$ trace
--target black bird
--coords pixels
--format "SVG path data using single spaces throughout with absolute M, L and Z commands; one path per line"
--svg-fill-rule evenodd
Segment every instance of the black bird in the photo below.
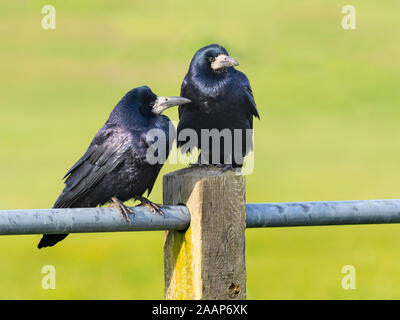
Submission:
M 245 74 L 235 69 L 238 64 L 236 60 L 230 57 L 226 49 L 219 45 L 213 44 L 200 49 L 195 53 L 181 87 L 181 96 L 190 99 L 192 102 L 179 107 L 178 144 L 182 152 L 189 152 L 195 147 L 201 149 L 198 164 L 213 164 L 224 168 L 224 170 L 243 166 L 244 158 L 253 147 L 252 136 L 246 141 L 246 129 L 253 129 L 253 117 L 259 117 L 252 91 L 248 79 Z M 213 141 L 212 135 L 208 137 L 201 134 L 202 129 L 218 129 L 218 134 L 214 135 L 217 139 Z M 190 141 L 190 136 L 183 131 L 189 129 L 196 131 L 198 141 Z M 224 132 L 231 136 L 231 141 L 221 138 Z M 235 135 L 235 129 L 239 129 Z M 219 145 L 215 141 L 219 141 Z
M 135 213 L 122 203 L 132 198 L 162 214 L 158 206 L 142 196 L 146 190 L 150 194 L 163 163 L 154 161 L 162 158 L 163 154 L 157 154 L 157 149 L 154 153 L 154 157 L 148 152 L 150 147 L 159 139 L 159 130 L 165 134 L 164 163 L 170 151 L 170 128 L 171 124 L 169 118 L 160 114 L 166 109 L 173 106 L 190 102 L 190 100 L 180 97 L 157 97 L 146 85 L 129 91 L 114 108 L 105 124 L 98 132 L 89 146 L 85 154 L 73 166 L 64 177 L 66 186 L 54 204 L 53 208 L 95 207 L 110 202 L 119 210 L 127 222 L 131 222 L 128 213 Z M 44 234 L 37 248 L 52 246 L 65 238 L 68 234 Z

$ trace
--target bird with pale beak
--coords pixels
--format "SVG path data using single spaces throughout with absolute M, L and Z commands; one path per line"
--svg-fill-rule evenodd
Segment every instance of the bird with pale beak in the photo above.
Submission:
M 189 69 L 183 81 L 181 88 L 181 96 L 189 99 L 192 102 L 179 106 L 178 145 L 183 153 L 196 147 L 201 150 L 198 160 L 195 165 L 211 164 L 222 168 L 222 171 L 241 169 L 245 157 L 253 148 L 252 136 L 246 134 L 253 129 L 253 117 L 260 118 L 247 75 L 234 68 L 239 65 L 238 61 L 230 56 L 225 48 L 217 44 L 212 44 L 199 49 L 194 55 L 189 66 Z M 190 139 L 179 139 L 180 134 L 189 128 L 195 131 L 198 138 L 192 146 Z M 222 137 L 222 132 L 230 134 L 231 141 Z M 214 132 L 212 137 L 201 134 L 204 132 Z M 238 135 L 233 134 L 238 131 Z

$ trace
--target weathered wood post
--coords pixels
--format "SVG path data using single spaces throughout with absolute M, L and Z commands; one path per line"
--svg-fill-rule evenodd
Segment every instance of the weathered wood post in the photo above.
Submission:
M 246 219 L 245 198 L 245 178 L 232 172 L 221 173 L 221 169 L 210 167 L 192 167 L 166 174 L 163 179 L 164 204 L 174 205 L 185 204 L 189 209 L 191 216 L 191 224 L 187 231 L 172 231 L 166 232 L 164 245 L 165 287 L 165 299 L 246 299 L 245 236 Z

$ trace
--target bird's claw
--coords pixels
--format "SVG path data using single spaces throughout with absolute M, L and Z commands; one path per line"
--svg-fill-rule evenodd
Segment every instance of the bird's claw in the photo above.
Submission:
M 153 212 L 157 211 L 156 212 L 160 215 L 163 216 L 164 214 L 160 207 L 156 204 L 151 202 L 143 202 L 140 204 L 148 208 Z
M 124 218 L 128 223 L 132 224 L 132 221 L 130 217 L 129 218 L 129 214 L 132 214 L 134 218 L 135 215 L 134 210 L 124 205 L 120 200 L 115 197 L 112 198 L 113 204 L 112 202 L 111 207 L 117 208 L 120 213 L 122 218 Z
M 208 165 L 209 164 L 207 164 L 200 162 L 194 162 L 196 163 L 191 163 L 190 162 L 189 167 L 204 167 Z
M 235 172 L 236 172 L 236 171 L 232 164 L 224 165 L 226 164 L 219 164 L 215 166 L 218 168 L 220 168 L 222 173 L 223 173 L 229 170 Z
M 197 163 L 191 163 L 190 162 L 189 167 L 196 167 L 200 165 Z
M 159 215 L 164 216 L 164 212 L 161 209 L 159 205 L 154 203 L 147 199 L 143 197 L 137 197 L 137 201 L 138 200 L 142 202 L 138 205 L 141 206 L 143 206 L 148 208 L 149 209 L 154 213 L 155 212 L 157 212 Z

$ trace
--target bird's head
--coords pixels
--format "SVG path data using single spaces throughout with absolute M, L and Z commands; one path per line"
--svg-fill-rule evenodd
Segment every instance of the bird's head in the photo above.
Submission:
M 198 50 L 194 56 L 191 62 L 190 68 L 198 71 L 200 70 L 205 71 L 212 74 L 222 74 L 226 72 L 230 68 L 239 65 L 238 61 L 231 57 L 229 55 L 225 48 L 216 44 L 212 44 L 214 45 L 209 45 Z
M 142 86 L 132 90 L 133 97 L 138 105 L 141 113 L 146 116 L 153 115 L 159 115 L 166 109 L 174 106 L 186 104 L 191 102 L 190 100 L 182 97 L 177 96 L 157 97 L 157 95 L 152 92 L 150 88 L 146 86 Z

